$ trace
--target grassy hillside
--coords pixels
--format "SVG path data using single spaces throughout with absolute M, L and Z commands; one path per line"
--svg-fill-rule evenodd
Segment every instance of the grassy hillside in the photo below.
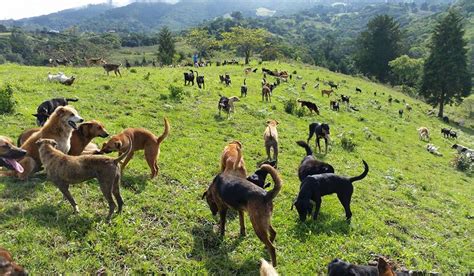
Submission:
M 71 191 L 82 211 L 76 216 L 57 188 L 41 172 L 27 183 L 8 178 L 0 178 L 0 246 L 10 249 L 17 260 L 33 274 L 68 273 L 93 273 L 102 268 L 111 273 L 138 273 L 149 272 L 181 274 L 257 274 L 259 258 L 270 259 L 263 245 L 254 234 L 250 222 L 246 216 L 247 237 L 239 237 L 238 218 L 228 219 L 226 236 L 222 241 L 217 234 L 217 218 L 213 217 L 201 196 L 219 169 L 220 153 L 227 142 L 237 138 L 244 144 L 244 157 L 249 171 L 253 171 L 257 162 L 265 158 L 262 138 L 266 120 L 271 118 L 279 121 L 280 147 L 280 171 L 283 182 L 283 189 L 274 202 L 273 225 L 277 232 L 276 243 L 279 273 L 287 275 L 325 273 L 329 262 L 336 257 L 364 265 L 377 253 L 386 256 L 400 265 L 412 269 L 459 274 L 474 270 L 473 209 L 472 176 L 457 170 L 450 164 L 455 154 L 450 148 L 454 141 L 443 138 L 439 132 L 446 125 L 436 119 L 425 115 L 428 106 L 383 86 L 360 79 L 298 64 L 263 63 L 265 67 L 296 71 L 302 78 L 279 86 L 274 92 L 271 103 L 262 103 L 260 95 L 261 73 L 246 76 L 250 95 L 236 104 L 236 113 L 230 121 L 217 115 L 218 94 L 240 96 L 240 85 L 245 77 L 241 66 L 203 68 L 198 71 L 206 76 L 206 89 L 200 90 L 196 87 L 184 87 L 186 95 L 181 103 L 167 99 L 169 85 L 182 86 L 185 68 L 175 69 L 136 68 L 137 73 L 123 72 L 123 77 L 107 77 L 101 68 L 57 68 L 78 78 L 72 87 L 48 83 L 45 76 L 52 68 L 26 67 L 11 65 L 0 66 L 0 87 L 7 83 L 14 85 L 17 108 L 14 114 L 0 116 L 2 134 L 16 139 L 21 131 L 34 126 L 33 112 L 43 100 L 60 96 L 73 96 L 81 99 L 75 105 L 83 118 L 101 120 L 112 135 L 127 127 L 145 127 L 157 134 L 163 132 L 163 116 L 170 118 L 171 135 L 162 143 L 159 178 L 150 181 L 149 171 L 142 153 L 136 154 L 123 175 L 122 194 L 125 201 L 124 212 L 114 217 L 110 226 L 104 222 L 107 209 L 96 180 L 73 186 Z M 315 121 L 330 123 L 332 143 L 328 154 L 316 156 L 332 164 L 338 174 L 353 176 L 363 171 L 362 158 L 368 162 L 370 169 L 368 178 L 356 183 L 352 202 L 353 216 L 351 224 L 346 223 L 343 209 L 335 195 L 324 197 L 319 220 L 300 223 L 296 211 L 290 211 L 291 204 L 299 189 L 296 171 L 305 151 L 294 142 L 306 138 L 308 124 Z M 359 108 L 360 112 L 349 112 L 343 106 L 340 112 L 329 111 L 329 98 L 322 98 L 319 90 L 313 88 L 317 77 L 339 83 L 338 94 L 350 95 L 352 104 Z M 309 99 L 321 107 L 321 116 L 305 114 L 301 118 L 284 112 L 284 101 L 298 98 Z M 443 157 L 433 156 L 425 150 L 426 142 L 419 141 L 416 129 L 421 126 L 427 126 L 432 132 L 432 143 L 439 147 Z M 357 145 L 352 153 L 341 148 L 341 135 L 352 138 Z M 458 143 L 474 148 L 472 133 L 460 132 Z M 218 83 L 218 74 L 231 73 L 233 84 L 227 88 Z M 398 109 L 403 108 L 403 99 L 413 107 L 412 113 L 399 119 Z M 388 106 L 389 95 L 401 101 Z M 304 81 L 310 82 L 304 93 L 300 87 Z M 363 94 L 355 94 L 355 86 L 363 90 Z M 101 145 L 106 139 L 98 138 L 94 141 Z M 148 81 L 143 78 L 149 71 L 151 75 Z

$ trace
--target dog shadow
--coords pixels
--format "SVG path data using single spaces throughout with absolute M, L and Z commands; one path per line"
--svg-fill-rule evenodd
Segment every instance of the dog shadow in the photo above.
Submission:
M 250 258 L 245 260 L 244 263 L 240 264 L 236 263 L 229 258 L 228 252 L 233 252 L 245 237 L 231 238 L 226 239 L 220 236 L 219 232 L 214 229 L 213 222 L 203 220 L 191 230 L 194 242 L 190 258 L 197 260 L 195 261 L 203 262 L 210 275 L 228 275 L 243 274 L 247 275 L 254 274 L 258 271 L 258 260 Z M 228 231 L 225 235 L 229 235 Z
M 47 181 L 47 176 L 43 174 L 38 174 L 32 178 L 27 181 L 23 181 L 16 178 L 10 177 L 4 177 L 0 178 L 0 180 L 4 183 L 5 187 L 0 196 L 2 198 L 17 198 L 22 200 L 25 199 L 31 199 L 36 197 L 36 192 L 43 187 L 41 184 Z
M 222 122 L 227 120 L 227 118 L 220 116 L 218 115 L 220 114 L 214 114 L 214 120 L 217 122 Z
M 291 230 L 288 232 L 297 239 L 303 242 L 307 240 L 311 235 L 316 234 L 321 234 L 323 233 L 329 235 L 346 235 L 350 233 L 350 222 L 345 219 L 333 219 L 331 214 L 320 213 L 316 221 L 309 217 L 305 222 L 301 222 L 297 217 L 297 222 Z
M 149 175 L 123 175 L 121 178 L 121 187 L 132 191 L 136 194 L 139 194 L 145 190 L 147 181 L 149 180 Z

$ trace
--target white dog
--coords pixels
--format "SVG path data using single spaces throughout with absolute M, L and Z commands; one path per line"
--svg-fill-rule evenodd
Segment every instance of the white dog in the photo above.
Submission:
M 63 72 L 58 72 L 58 74 L 54 74 L 48 73 L 48 81 L 53 82 L 55 82 L 54 81 L 63 83 L 65 81 L 69 79 Z
M 432 144 L 427 144 L 426 147 L 427 151 L 433 154 L 438 156 L 442 156 L 442 154 L 438 151 L 439 147 L 436 147 Z

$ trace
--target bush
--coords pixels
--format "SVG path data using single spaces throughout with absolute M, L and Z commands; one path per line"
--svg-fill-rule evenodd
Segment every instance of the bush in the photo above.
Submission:
M 345 133 L 343 133 L 341 139 L 341 145 L 344 150 L 351 152 L 355 150 L 356 144 L 353 140 L 353 138 L 349 135 Z
M 170 99 L 175 100 L 173 101 L 181 102 L 184 97 L 185 93 L 183 88 L 178 86 L 170 85 L 168 88 L 168 89 L 170 93 Z
M 291 114 L 295 114 L 295 109 L 296 111 L 297 104 L 295 100 L 288 100 L 284 102 L 284 109 L 286 113 Z
M 14 110 L 16 103 L 13 97 L 13 91 L 14 93 L 13 87 L 9 84 L 8 83 L 5 87 L 0 89 L 0 114 L 12 113 Z
M 137 73 L 137 70 L 133 68 L 129 71 L 132 73 Z
M 473 163 L 470 157 L 469 157 L 464 154 L 460 154 L 456 156 L 453 161 L 454 165 L 459 171 L 468 172 L 472 172 L 473 170 Z

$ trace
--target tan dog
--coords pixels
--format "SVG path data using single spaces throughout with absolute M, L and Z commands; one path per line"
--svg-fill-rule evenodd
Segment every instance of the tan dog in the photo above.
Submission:
M 419 138 L 421 140 L 425 140 L 425 138 L 428 142 L 430 140 L 430 136 L 428 128 L 424 127 L 420 127 L 418 130 Z
M 323 90 L 325 89 L 321 90 L 321 95 L 324 96 L 326 94 L 328 97 L 329 99 L 330 95 L 334 92 L 331 88 L 331 90 Z
M 39 147 L 36 143 L 41 138 L 56 140 L 58 150 L 64 153 L 70 152 L 70 139 L 74 128 L 77 129 L 77 123 L 83 122 L 83 120 L 72 106 L 60 106 L 52 114 L 50 118 L 40 130 L 32 135 L 21 147 L 23 149 L 27 151 L 27 155 L 20 160 L 20 164 L 25 170 L 21 173 L 16 174 L 21 180 L 25 180 L 33 173 L 39 170 L 41 166 L 41 162 L 38 151 Z
M 247 172 L 245 167 L 245 163 L 242 154 L 242 144 L 238 141 L 232 141 L 225 147 L 222 153 L 221 158 L 221 172 L 230 173 L 243 178 L 247 178 Z
M 72 133 L 70 143 L 71 147 L 68 153 L 70 155 L 78 156 L 89 146 L 89 149 L 87 153 L 95 153 L 90 151 L 93 145 L 89 145 L 92 139 L 96 137 L 100 137 L 105 138 L 109 136 L 103 124 L 97 121 L 93 120 L 81 124 Z M 32 135 L 40 130 L 40 128 L 33 128 L 24 131 L 19 137 L 17 141 L 18 146 L 20 146 Z M 98 152 L 101 149 L 97 149 Z
M 95 178 L 99 181 L 101 190 L 109 205 L 109 212 L 106 221 L 110 221 L 111 216 L 116 206 L 111 195 L 115 196 L 118 206 L 118 212 L 120 213 L 122 209 L 123 203 L 119 188 L 121 173 L 119 163 L 131 152 L 132 144 L 130 144 L 128 149 L 116 159 L 100 155 L 91 155 L 71 156 L 65 154 L 56 148 L 58 144 L 53 139 L 39 139 L 36 143 L 39 147 L 39 153 L 41 161 L 49 178 L 59 189 L 68 200 L 72 206 L 76 214 L 79 210 L 76 203 L 69 191 L 69 185 L 78 183 Z
M 270 151 L 272 147 L 273 149 L 273 160 L 278 161 L 278 134 L 277 129 L 278 121 L 274 120 L 268 120 L 267 122 L 267 126 L 264 133 L 264 141 L 267 155 L 267 159 L 270 160 Z
M 159 169 L 157 162 L 160 152 L 160 145 L 163 141 L 168 136 L 170 127 L 168 120 L 164 117 L 164 131 L 162 135 L 158 137 L 146 129 L 140 128 L 129 128 L 116 135 L 112 136 L 110 140 L 102 146 L 101 152 L 106 153 L 117 151 L 122 154 L 126 151 L 131 143 L 133 146 L 132 150 L 122 164 L 122 171 L 128 163 L 133 157 L 135 152 L 139 150 L 145 150 L 145 158 L 151 170 L 151 179 L 157 176 Z
M 12 258 L 10 253 L 6 249 L 0 248 L 0 275 L 2 275 L 9 276 L 7 275 L 18 276 L 27 275 L 27 274 L 24 268 L 14 262 Z

